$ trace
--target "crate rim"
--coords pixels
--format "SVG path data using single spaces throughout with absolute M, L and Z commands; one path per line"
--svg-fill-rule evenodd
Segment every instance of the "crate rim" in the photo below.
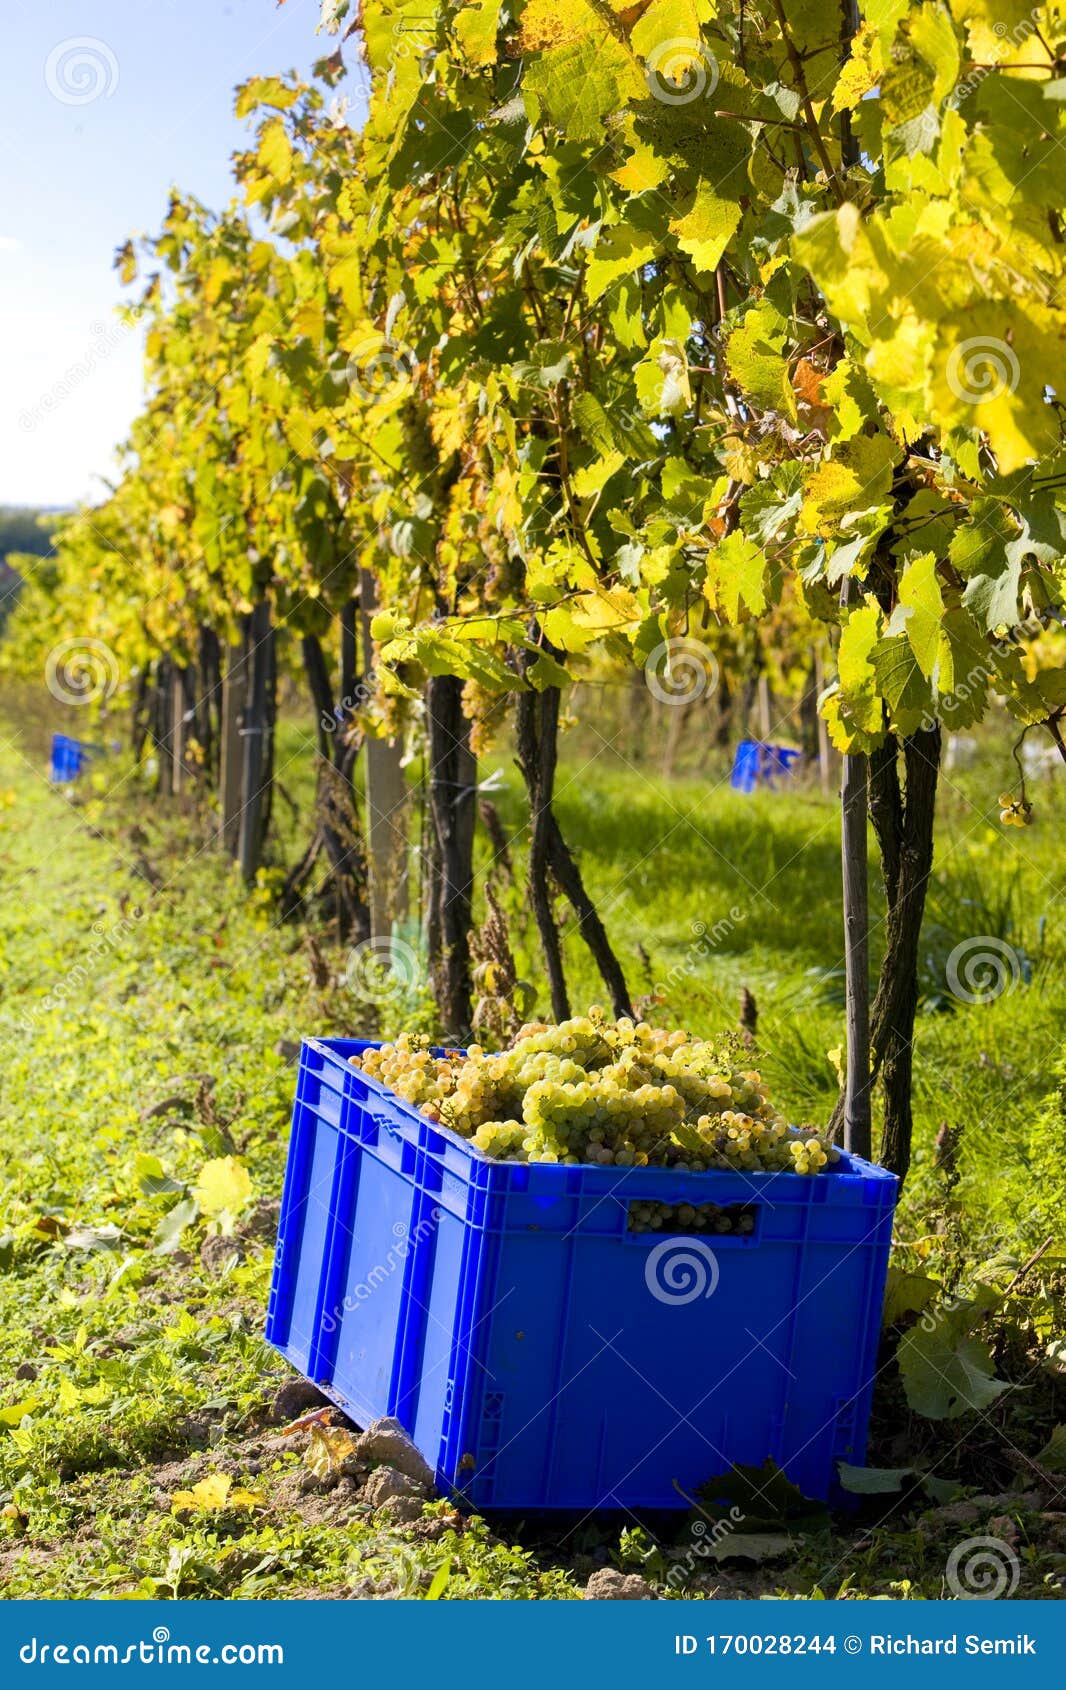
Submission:
M 359 1073 L 364 1083 L 376 1094 L 387 1101 L 420 1128 L 430 1128 L 469 1156 L 472 1161 L 497 1169 L 506 1169 L 535 1166 L 546 1170 L 555 1166 L 566 1174 L 582 1170 L 599 1173 L 609 1171 L 597 1164 L 531 1164 L 489 1156 L 444 1123 L 432 1120 L 373 1077 L 353 1067 L 349 1060 L 337 1052 L 336 1045 L 358 1045 L 365 1049 L 382 1047 L 393 1040 L 304 1035 L 301 1042 L 301 1064 L 304 1049 L 311 1048 L 326 1058 L 342 1073 Z M 882 1181 L 898 1187 L 900 1178 L 888 1169 L 841 1149 L 840 1155 L 843 1166 L 836 1166 L 828 1177 L 834 1180 Z M 744 1175 L 758 1193 L 768 1192 L 771 1186 L 778 1191 L 810 1187 L 820 1176 L 802 1175 L 786 1171 L 746 1170 Z M 462 1050 L 461 1046 L 433 1046 L 435 1052 Z M 742 1170 L 710 1169 L 703 1174 L 742 1172 Z M 629 1168 L 616 1171 L 628 1174 Z M 663 1167 L 664 1174 L 673 1171 Z

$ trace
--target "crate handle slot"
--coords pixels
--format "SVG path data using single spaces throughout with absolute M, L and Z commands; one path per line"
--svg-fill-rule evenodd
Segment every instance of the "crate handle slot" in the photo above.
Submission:
M 763 1203 L 740 1201 L 724 1204 L 693 1204 L 685 1200 L 670 1204 L 641 1199 L 631 1199 L 626 1205 L 626 1241 L 638 1245 L 652 1245 L 665 1239 L 677 1240 L 681 1244 L 684 1240 L 702 1241 L 714 1249 L 722 1246 L 751 1245 L 759 1241 Z

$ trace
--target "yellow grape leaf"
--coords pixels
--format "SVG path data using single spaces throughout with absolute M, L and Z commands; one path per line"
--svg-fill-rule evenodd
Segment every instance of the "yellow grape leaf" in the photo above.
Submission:
M 1002 473 L 1009 473 L 1057 444 L 1060 433 L 1056 410 L 1045 399 L 1045 388 L 1066 389 L 1066 323 L 1061 312 L 1019 297 L 1008 304 L 985 300 L 941 322 L 928 382 L 928 402 L 933 418 L 944 427 L 968 426 L 980 429 L 987 437 Z
M 625 456 L 621 451 L 613 450 L 591 464 L 575 471 L 572 478 L 573 489 L 579 498 L 586 499 L 593 497 L 601 492 L 606 483 L 626 461 Z
M 694 205 L 686 214 L 670 223 L 671 232 L 676 236 L 681 250 L 692 258 L 697 270 L 712 272 L 716 268 L 740 222 L 741 208 L 734 200 L 719 198 L 710 184 L 700 182 Z
M 954 86 L 958 77 L 960 65 L 960 55 L 953 22 L 946 8 L 935 6 L 914 7 L 910 17 L 908 30 L 910 42 L 933 74 L 933 101 L 938 104 Z
M 246 355 L 246 366 L 250 375 L 254 379 L 260 379 L 265 371 L 270 358 L 274 343 L 274 338 L 270 334 L 264 333 L 257 336 L 250 346 Z
M 319 1478 L 327 1478 L 338 1469 L 346 1458 L 353 1454 L 356 1443 L 345 1427 L 335 1427 L 325 1424 L 314 1424 L 310 1429 L 310 1440 L 304 1456 L 305 1465 Z
M 656 55 L 668 55 L 671 76 L 678 81 L 683 75 L 687 63 L 699 68 L 703 60 L 700 49 L 701 9 L 697 0 L 651 0 L 650 6 L 629 8 L 616 3 L 614 11 L 640 14 L 631 31 L 630 40 L 634 51 L 643 58 L 653 60 L 651 68 L 654 74 Z
M 189 1490 L 176 1491 L 171 1498 L 172 1511 L 187 1510 L 201 1512 L 214 1512 L 225 1508 L 240 1507 L 251 1508 L 262 1504 L 262 1494 L 240 1486 L 234 1487 L 231 1476 L 223 1474 L 214 1474 L 200 1481 Z
M 487 66 L 496 61 L 496 37 L 502 0 L 472 0 L 468 4 L 461 6 L 452 21 L 452 27 L 457 41 L 468 63 L 475 66 Z
M 859 432 L 865 422 L 876 414 L 876 402 L 864 373 L 848 358 L 843 358 L 821 383 L 821 402 L 832 412 L 831 431 L 832 439 L 843 441 L 851 438 Z
M 838 652 L 838 668 L 841 698 L 848 715 L 861 730 L 868 733 L 877 731 L 882 725 L 881 703 L 876 691 L 876 677 L 869 658 L 877 642 L 880 620 L 880 610 L 876 603 L 872 601 L 851 611 L 843 627 Z
M 612 179 L 630 194 L 639 194 L 659 186 L 670 174 L 670 164 L 649 145 L 636 141 L 633 136 L 627 136 L 627 142 L 633 149 L 623 165 L 618 169 L 609 173 Z
M 41 1399 L 37 1397 L 30 1397 L 0 1409 L 0 1427 L 17 1427 L 23 1418 L 33 1413 L 41 1404 Z
M 653 236 L 628 225 L 620 224 L 605 229 L 598 240 L 588 264 L 586 278 L 587 292 L 590 303 L 598 300 L 616 279 L 636 273 L 657 255 L 657 242 Z
M 861 435 L 834 445 L 834 458 L 824 460 L 807 480 L 804 491 L 804 502 L 799 521 L 800 528 L 807 533 L 820 533 L 829 538 L 837 538 L 840 521 L 850 513 L 867 510 L 881 503 L 891 489 L 893 465 L 899 450 L 885 434 L 870 437 Z
M 288 183 L 292 173 L 292 150 L 284 120 L 279 117 L 266 122 L 260 134 L 258 153 L 258 163 L 279 184 Z
M 835 111 L 852 110 L 878 85 L 884 66 L 884 57 L 879 38 L 869 24 L 865 22 L 851 41 L 849 58 L 845 61 L 836 85 L 833 101 Z
M 233 1155 L 207 1161 L 201 1170 L 194 1192 L 202 1211 L 209 1216 L 217 1216 L 225 1211 L 234 1214 L 244 1207 L 250 1198 L 253 1188 L 251 1179 L 241 1160 Z
M 708 554 L 707 575 L 704 592 L 712 608 L 720 608 L 730 623 L 738 623 L 741 602 L 754 614 L 760 614 L 766 607 L 764 584 L 766 558 L 761 548 L 738 530 L 721 540 Z
M 594 641 L 612 632 L 622 632 L 643 620 L 643 612 L 635 595 L 627 589 L 618 587 L 578 594 L 566 604 L 553 607 L 543 618 L 545 631 L 549 640 L 567 651 L 581 651 Z

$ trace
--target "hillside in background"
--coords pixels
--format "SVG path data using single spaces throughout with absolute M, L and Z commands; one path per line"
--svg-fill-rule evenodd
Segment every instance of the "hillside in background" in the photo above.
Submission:
M 52 530 L 60 511 L 23 507 L 0 506 L 0 628 L 4 624 L 17 596 L 22 578 L 19 571 L 9 560 L 18 555 L 44 557 L 52 551 Z

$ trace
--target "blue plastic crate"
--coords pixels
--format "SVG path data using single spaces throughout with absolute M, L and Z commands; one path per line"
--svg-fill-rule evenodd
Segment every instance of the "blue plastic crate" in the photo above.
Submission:
M 50 772 L 50 780 L 55 784 L 65 784 L 75 780 L 89 761 L 93 749 L 78 740 L 62 734 L 55 733 L 52 740 Z
M 885 1171 L 850 1157 L 818 1176 L 503 1163 L 486 1158 L 457 1135 L 430 1122 L 347 1061 L 366 1041 L 310 1040 L 303 1042 L 266 1337 L 360 1425 L 382 1415 L 397 1415 L 435 1470 L 439 1485 L 477 1508 L 534 1509 L 684 1508 L 677 1484 L 688 1492 L 734 1465 L 760 1465 L 770 1457 L 812 1498 L 836 1496 L 836 1463 L 863 1461 L 897 1181 Z M 671 1236 L 627 1230 L 627 1205 L 638 1200 L 745 1205 L 755 1221 L 750 1235 Z
M 731 776 L 731 786 L 736 790 L 750 793 L 759 785 L 773 786 L 779 781 L 792 775 L 794 765 L 801 760 L 802 754 L 798 749 L 752 740 L 746 740 L 739 743 L 736 750 Z

